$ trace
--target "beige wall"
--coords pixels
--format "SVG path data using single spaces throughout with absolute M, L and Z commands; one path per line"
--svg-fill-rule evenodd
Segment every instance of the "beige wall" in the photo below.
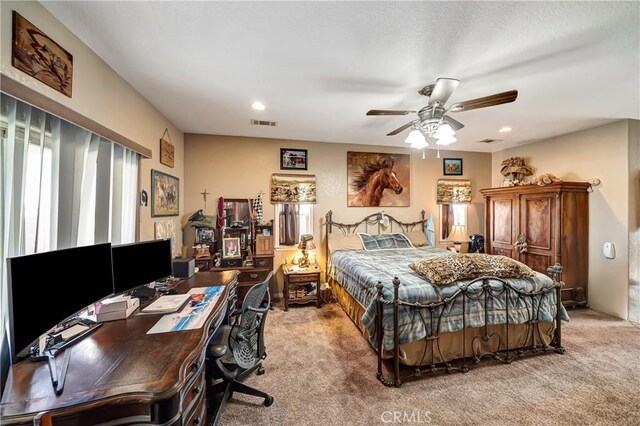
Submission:
M 382 210 L 403 221 L 419 221 L 419 211 L 424 208 L 427 215 L 432 211 L 437 223 L 438 211 L 436 203 L 436 180 L 442 177 L 442 159 L 437 159 L 435 151 L 427 150 L 427 158 L 423 160 L 420 152 L 408 149 L 363 145 L 327 143 L 221 136 L 185 134 L 185 184 L 183 224 L 191 213 L 204 207 L 201 193 L 205 188 L 212 193 L 207 200 L 207 214 L 214 214 L 219 196 L 230 198 L 253 198 L 261 191 L 265 191 L 264 210 L 264 220 L 273 219 L 274 209 L 268 198 L 270 177 L 272 173 L 288 173 L 279 169 L 280 147 L 308 149 L 308 173 L 316 175 L 318 201 L 314 208 L 314 234 L 316 243 L 322 241 L 324 215 L 331 209 L 334 213 L 334 220 L 342 222 L 354 222 L 369 214 Z M 347 151 L 406 153 L 411 153 L 411 207 L 347 208 Z M 472 183 L 473 199 L 468 211 L 468 233 L 483 233 L 484 221 L 484 201 L 478 189 L 489 187 L 491 183 L 491 155 L 486 153 L 459 152 L 441 151 L 441 157 L 463 157 L 463 179 L 470 179 Z M 291 251 L 277 252 L 276 265 L 292 255 Z M 324 262 L 324 254 L 316 249 L 319 261 Z
M 545 173 L 552 173 L 567 181 L 588 181 L 597 177 L 602 182 L 589 196 L 589 302 L 592 308 L 624 319 L 628 319 L 629 265 L 628 223 L 629 215 L 629 125 L 627 119 L 615 123 L 569 134 L 495 153 L 492 157 L 492 179 L 494 186 L 499 186 L 503 177 L 500 173 L 500 164 L 502 160 L 514 156 L 525 157 L 527 165 L 533 166 L 534 175 Z M 605 259 L 601 248 L 605 242 L 614 242 L 616 250 L 616 259 Z
M 630 120 L 629 123 L 629 286 L 629 320 L 640 323 L 640 120 Z
M 180 178 L 181 192 L 184 193 L 184 154 L 183 133 L 178 129 L 88 47 L 57 20 L 37 2 L 20 2 L 2 1 L 0 5 L 0 69 L 3 74 L 27 86 L 126 137 L 152 150 L 152 158 L 141 162 L 141 187 L 150 193 L 150 169 L 157 169 Z M 11 66 L 12 18 L 12 9 L 17 11 L 73 55 L 73 97 L 69 98 Z M 159 164 L 159 139 L 167 127 L 175 149 L 175 169 Z M 150 218 L 150 207 L 141 207 L 139 228 L 141 240 L 153 239 L 154 219 Z M 179 231 L 179 217 L 173 220 Z M 178 246 L 181 246 L 181 233 L 178 231 Z

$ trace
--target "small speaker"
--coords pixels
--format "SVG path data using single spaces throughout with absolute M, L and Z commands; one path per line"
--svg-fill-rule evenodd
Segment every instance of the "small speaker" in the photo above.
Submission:
M 180 277 L 189 278 L 194 275 L 195 265 L 195 260 L 192 258 L 188 259 L 184 258 L 173 259 L 173 275 L 176 277 Z

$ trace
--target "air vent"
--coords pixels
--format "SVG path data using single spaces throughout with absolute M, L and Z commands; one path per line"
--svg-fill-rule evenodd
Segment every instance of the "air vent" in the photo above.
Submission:
M 476 142 L 479 143 L 489 144 L 494 143 L 502 140 L 498 139 L 493 139 L 487 138 Z
M 277 127 L 277 122 L 273 121 L 269 121 L 252 119 L 250 120 L 252 125 L 261 126 Z

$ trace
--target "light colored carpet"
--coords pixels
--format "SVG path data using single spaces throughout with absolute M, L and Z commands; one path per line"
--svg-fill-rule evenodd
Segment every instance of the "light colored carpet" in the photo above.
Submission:
M 640 425 L 640 327 L 590 310 L 569 311 L 571 322 L 563 328 L 563 343 L 567 350 L 565 355 L 551 354 L 528 357 L 506 365 L 488 361 L 465 374 L 460 373 L 429 376 L 403 384 L 401 388 L 387 388 L 375 379 L 376 355 L 352 322 L 337 304 L 329 304 L 318 310 L 314 306 L 294 307 L 285 312 L 279 306 L 268 314 L 266 340 L 268 356 L 264 363 L 267 372 L 263 375 L 250 377 L 246 383 L 270 393 L 276 400 L 271 407 L 263 407 L 258 398 L 235 394 L 225 410 L 221 424 L 226 425 L 310 425 L 314 424 L 357 425 L 386 424 L 482 425 L 537 425 L 544 424 L 607 425 Z M 393 423 L 395 411 L 400 415 Z

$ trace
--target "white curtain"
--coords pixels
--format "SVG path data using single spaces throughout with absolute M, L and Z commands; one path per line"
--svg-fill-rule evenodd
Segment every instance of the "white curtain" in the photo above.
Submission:
M 0 249 L 1 295 L 0 314 L 3 338 L 7 319 L 7 284 L 6 257 L 104 242 L 121 243 L 135 242 L 139 154 L 3 93 L 1 97 L 0 124 L 2 143 L 0 150 Z

